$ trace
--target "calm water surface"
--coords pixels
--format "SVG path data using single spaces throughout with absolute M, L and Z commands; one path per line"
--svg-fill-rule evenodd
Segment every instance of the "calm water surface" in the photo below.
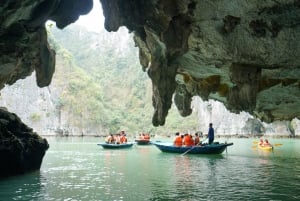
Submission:
M 252 148 L 254 139 L 216 139 L 220 142 L 234 142 L 233 146 L 229 147 L 223 154 L 210 156 L 187 155 L 183 156 L 176 154 L 162 153 L 153 145 L 144 146 L 134 145 L 132 149 L 122 150 L 105 150 L 95 144 L 104 140 L 101 138 L 76 138 L 48 138 L 50 148 L 46 154 L 40 171 L 20 176 L 0 180 L 0 200 L 65 200 L 122 200 L 127 201 L 158 200 L 184 200 L 188 201 L 197 200 L 300 200 L 300 140 L 290 139 L 271 139 L 271 143 L 281 143 L 281 146 L 276 146 L 273 152 L 259 151 Z

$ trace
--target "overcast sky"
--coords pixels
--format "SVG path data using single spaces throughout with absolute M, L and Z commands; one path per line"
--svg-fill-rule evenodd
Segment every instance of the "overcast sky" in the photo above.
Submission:
M 79 25 L 87 27 L 90 31 L 100 32 L 103 28 L 104 30 L 104 20 L 102 8 L 100 3 L 99 0 L 93 0 L 94 4 L 93 9 L 86 15 L 81 15 L 79 19 L 74 23 Z

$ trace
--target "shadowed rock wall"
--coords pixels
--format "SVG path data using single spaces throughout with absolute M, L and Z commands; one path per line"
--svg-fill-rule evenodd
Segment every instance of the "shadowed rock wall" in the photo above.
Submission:
M 49 147 L 47 140 L 40 137 L 30 128 L 23 124 L 19 118 L 14 114 L 7 111 L 3 108 L 0 108 L 0 158 L 1 162 L 0 169 L 0 177 L 8 176 L 17 174 L 21 174 L 29 171 L 38 170 L 40 167 L 44 156 L 46 151 Z
M 17 80 L 22 79 L 30 75 L 34 70 L 36 73 L 36 82 L 39 87 L 48 86 L 51 82 L 52 76 L 55 70 L 55 52 L 49 48 L 46 30 L 44 26 L 48 19 L 54 20 L 59 28 L 63 28 L 69 24 L 77 20 L 79 15 L 88 13 L 92 7 L 92 0 L 43 0 L 39 1 L 33 0 L 24 0 L 20 1 L 10 0 L 0 1 L 0 90 L 7 84 L 10 85 L 14 84 Z M 0 177 L 18 174 L 39 169 L 44 155 L 49 146 L 46 140 L 41 138 L 30 128 L 23 124 L 17 116 L 1 109 L 0 112 L 0 158 L 1 162 L 0 171 Z M 22 99 L 19 103 L 22 104 Z
M 173 96 L 175 93 L 175 102 L 181 115 L 186 116 L 191 113 L 190 104 L 191 96 L 200 96 L 203 100 L 214 99 L 223 102 L 227 108 L 233 112 L 246 111 L 266 122 L 272 122 L 276 120 L 289 120 L 300 116 L 300 83 L 299 79 L 300 71 L 299 65 L 300 37 L 299 31 L 300 7 L 300 0 L 280 0 L 276 1 L 266 0 L 231 0 L 210 1 L 202 0 L 100 0 L 104 11 L 105 21 L 105 28 L 109 31 L 117 31 L 120 26 L 125 26 L 135 34 L 135 41 L 140 50 L 140 62 L 143 68 L 148 74 L 153 84 L 153 104 L 155 111 L 153 117 L 154 126 L 164 125 L 166 117 L 171 106 Z M 1 18 L 0 23 L 0 89 L 6 84 L 10 84 L 31 74 L 35 69 L 37 77 L 37 84 L 41 87 L 49 85 L 54 72 L 55 60 L 55 53 L 48 47 L 44 25 L 47 19 L 54 20 L 59 28 L 63 28 L 78 19 L 79 15 L 88 13 L 92 6 L 92 0 L 51 0 L 37 1 L 29 0 L 19 1 L 7 0 L 0 3 Z
M 300 52 L 300 28 L 299 24 L 300 16 L 300 1 L 290 0 L 268 1 L 252 0 L 248 1 L 242 0 L 225 1 L 179 0 L 144 1 L 134 0 L 129 1 L 115 0 L 100 0 L 103 6 L 105 18 L 105 28 L 109 31 L 115 31 L 121 26 L 125 26 L 135 33 L 135 40 L 140 50 L 140 61 L 143 69 L 147 71 L 153 83 L 153 104 L 155 111 L 153 118 L 153 125 L 163 125 L 171 103 L 173 94 L 175 93 L 175 102 L 181 114 L 185 116 L 191 114 L 190 103 L 192 96 L 200 96 L 203 100 L 214 99 L 223 102 L 229 110 L 233 112 L 246 111 L 266 122 L 272 122 L 276 120 L 289 120 L 300 116 L 300 80 L 300 60 L 298 56 Z

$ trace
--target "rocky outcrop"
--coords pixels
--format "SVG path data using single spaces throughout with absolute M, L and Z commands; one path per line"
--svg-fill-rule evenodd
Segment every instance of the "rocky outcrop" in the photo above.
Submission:
M 36 72 L 37 84 L 40 87 L 48 86 L 51 82 L 55 67 L 55 52 L 49 48 L 47 40 L 47 34 L 45 28 L 45 22 L 49 19 L 56 21 L 56 25 L 60 28 L 63 28 L 69 24 L 76 21 L 80 15 L 88 13 L 92 7 L 92 0 L 80 1 L 82 0 L 60 0 L 42 1 L 26 0 L 22 1 L 6 0 L 0 2 L 0 53 L 0 90 L 6 84 L 10 85 L 14 83 L 19 79 L 24 78 L 29 75 L 34 71 Z
M 36 82 L 39 87 L 48 86 L 51 82 L 52 77 L 55 69 L 55 52 L 51 50 L 48 44 L 45 23 L 49 19 L 54 20 L 59 28 L 63 28 L 69 24 L 77 20 L 80 15 L 88 13 L 92 7 L 92 0 L 43 0 L 39 1 L 31 0 L 18 1 L 12 0 L 5 0 L 0 2 L 0 90 L 7 84 L 10 85 L 14 84 L 17 80 L 22 79 L 30 75 L 34 70 L 36 73 Z M 41 138 L 23 123 L 20 120 L 16 115 L 0 109 L 0 157 L 1 161 L 0 172 L 0 176 L 8 176 L 34 170 L 39 169 L 44 155 L 48 147 L 47 141 Z
M 295 0 L 263 1 L 255 0 L 247 1 L 243 0 L 225 1 L 170 0 L 158 1 L 142 1 L 101 0 L 103 6 L 105 18 L 105 28 L 109 31 L 115 31 L 121 26 L 125 25 L 129 30 L 134 32 L 136 37 L 136 43 L 140 49 L 140 60 L 144 70 L 148 72 L 153 84 L 153 104 L 155 111 L 153 118 L 153 125 L 163 125 L 171 103 L 173 94 L 175 93 L 175 101 L 181 114 L 185 116 L 192 112 L 188 106 L 192 96 L 200 96 L 203 100 L 214 99 L 222 102 L 233 112 L 246 111 L 266 122 L 272 122 L 278 120 L 289 120 L 300 116 L 300 104 L 299 100 L 300 94 L 300 61 L 299 57 L 300 45 L 299 23 L 300 17 L 300 2 Z
M 300 116 L 300 60 L 298 56 L 300 52 L 300 36 L 299 32 L 300 8 L 300 0 L 279 0 L 275 1 L 247 0 L 218 1 L 188 0 L 130 0 L 100 0 L 104 9 L 105 27 L 108 31 L 117 31 L 120 26 L 125 26 L 135 34 L 135 41 L 140 50 L 140 62 L 144 70 L 148 73 L 153 85 L 153 105 L 155 109 L 152 122 L 154 126 L 164 125 L 166 117 L 171 106 L 173 96 L 175 93 L 175 102 L 179 109 L 181 115 L 186 116 L 191 113 L 190 105 L 191 97 L 199 96 L 204 100 L 213 99 L 223 102 L 228 109 L 233 112 L 246 111 L 265 122 L 271 122 L 279 120 L 290 120 Z M 17 80 L 30 75 L 32 71 L 36 71 L 38 86 L 42 87 L 50 84 L 55 65 L 54 52 L 48 47 L 44 25 L 47 19 L 53 20 L 60 29 L 77 20 L 79 15 L 89 12 L 92 6 L 92 0 L 49 0 L 37 1 L 29 0 L 19 1 L 7 0 L 0 3 L 0 52 L 0 89 L 6 84 L 12 84 Z
M 0 158 L 1 162 L 0 169 L 0 177 L 8 176 L 17 174 L 21 174 L 27 172 L 39 169 L 46 151 L 49 147 L 47 140 L 40 137 L 30 128 L 23 124 L 19 118 L 14 114 L 7 111 L 3 108 L 0 108 Z

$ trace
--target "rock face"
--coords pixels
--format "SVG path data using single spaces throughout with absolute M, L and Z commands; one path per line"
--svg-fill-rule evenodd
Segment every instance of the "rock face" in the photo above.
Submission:
M 48 86 L 51 82 L 52 76 L 55 69 L 55 52 L 49 48 L 46 30 L 44 26 L 46 21 L 50 19 L 54 20 L 59 28 L 63 28 L 69 24 L 77 20 L 79 15 L 88 13 L 92 7 L 92 0 L 43 0 L 39 1 L 31 0 L 18 1 L 12 0 L 5 0 L 0 2 L 0 90 L 7 84 L 10 85 L 14 84 L 17 80 L 27 77 L 34 71 L 36 72 L 36 82 L 39 87 Z M 17 116 L 4 110 L 0 110 L 0 157 L 1 161 L 0 172 L 0 177 L 23 173 L 30 171 L 39 169 L 45 152 L 48 148 L 48 142 L 41 138 L 23 123 L 20 120 Z
M 0 171 L 0 177 L 8 176 L 17 174 L 21 174 L 30 171 L 37 170 L 41 167 L 42 160 L 46 151 L 49 147 L 47 140 L 40 137 L 30 128 L 23 124 L 19 118 L 15 114 L 7 112 L 4 108 L 0 108 L 0 158 L 1 162 Z
M 175 94 L 174 100 L 181 115 L 186 116 L 192 112 L 190 105 L 193 96 L 199 96 L 204 100 L 213 99 L 223 102 L 228 109 L 233 112 L 246 111 L 266 122 L 272 122 L 278 120 L 290 120 L 300 116 L 300 60 L 298 56 L 300 52 L 300 0 L 292 0 L 265 1 L 257 0 L 208 1 L 192 0 L 130 0 L 100 0 L 104 11 L 105 21 L 105 28 L 109 31 L 116 31 L 121 26 L 125 26 L 135 34 L 135 41 L 140 50 L 140 62 L 143 68 L 148 74 L 153 84 L 153 105 L 155 109 L 152 122 L 154 126 L 164 125 L 166 117 L 171 106 L 173 95 Z M 54 52 L 48 47 L 44 25 L 47 19 L 54 20 L 59 28 L 63 28 L 77 19 L 79 15 L 88 13 L 92 6 L 92 0 L 50 0 L 39 1 L 29 0 L 19 1 L 8 0 L 0 2 L 0 89 L 6 84 L 12 84 L 17 80 L 30 75 L 32 71 L 36 71 L 38 86 L 42 87 L 50 84 L 55 65 Z
M 153 125 L 163 125 L 171 103 L 173 94 L 175 93 L 175 101 L 181 114 L 185 116 L 191 113 L 190 106 L 191 96 L 199 96 L 204 100 L 213 99 L 221 101 L 233 112 L 246 111 L 266 122 L 272 122 L 276 120 L 289 120 L 300 116 L 300 84 L 299 80 L 300 74 L 300 60 L 298 56 L 300 52 L 300 28 L 299 24 L 300 16 L 300 2 L 293 0 L 265 1 L 253 0 L 249 1 L 243 0 L 225 1 L 199 1 L 187 0 L 141 1 L 101 0 L 106 20 L 105 27 L 109 31 L 116 31 L 119 27 L 124 25 L 130 30 L 134 32 L 136 37 L 136 43 L 140 49 L 140 61 L 143 69 L 147 71 L 153 83 L 153 104 L 155 111 L 153 118 Z

